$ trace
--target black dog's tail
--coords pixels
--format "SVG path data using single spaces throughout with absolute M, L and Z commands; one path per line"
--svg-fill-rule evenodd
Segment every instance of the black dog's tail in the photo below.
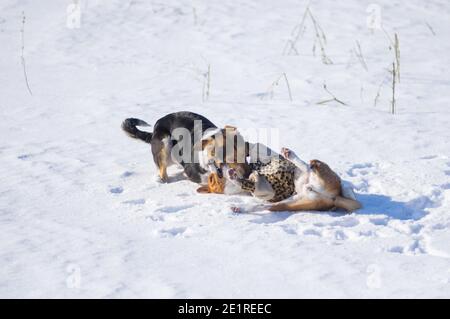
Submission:
M 139 130 L 136 126 L 150 126 L 149 124 L 142 120 L 134 118 L 128 118 L 123 121 L 123 122 L 121 126 L 124 132 L 125 131 L 130 137 L 134 138 L 139 139 L 147 143 L 150 143 L 153 134 L 152 133 Z

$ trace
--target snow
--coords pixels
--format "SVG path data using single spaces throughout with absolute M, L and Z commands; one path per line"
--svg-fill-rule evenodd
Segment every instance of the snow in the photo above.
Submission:
M 384 31 L 367 27 L 371 1 L 310 1 L 311 12 L 326 34 L 326 53 L 334 64 L 322 64 L 318 43 L 313 56 L 314 30 L 311 20 L 306 19 L 304 36 L 295 44 L 299 54 L 283 55 L 283 50 L 295 26 L 299 24 L 308 2 L 295 0 L 265 1 L 81 1 L 80 28 L 67 28 L 67 10 L 72 1 L 1 0 L 0 7 L 0 114 L 0 176 L 0 297 L 150 298 L 329 297 L 385 298 L 396 297 L 450 297 L 450 130 L 449 99 L 450 4 L 446 1 L 376 1 Z M 251 204 L 257 200 L 248 196 L 199 195 L 196 185 L 184 179 L 177 167 L 170 168 L 171 184 L 159 184 L 148 145 L 131 140 L 119 128 L 123 118 L 134 116 L 153 124 L 160 117 L 178 109 L 201 113 L 220 126 L 231 124 L 248 133 L 254 128 L 277 132 L 280 137 L 267 143 L 275 149 L 286 145 L 306 160 L 316 158 L 326 162 L 353 185 L 364 208 L 352 214 L 306 212 L 233 214 L 229 206 Z M 400 81 L 397 85 L 397 114 L 390 114 L 392 52 L 388 44 L 397 32 L 400 43 Z M 20 56 L 22 11 L 26 14 L 24 58 L 32 96 L 27 92 Z M 204 101 L 201 94 L 209 64 L 211 68 L 210 97 Z M 283 77 L 271 91 L 271 84 L 286 72 L 292 94 L 292 103 Z M 356 41 L 360 43 L 368 72 L 355 55 Z M 330 98 L 323 85 L 346 105 L 335 102 L 316 104 Z M 381 83 L 380 96 L 375 106 L 374 100 Z

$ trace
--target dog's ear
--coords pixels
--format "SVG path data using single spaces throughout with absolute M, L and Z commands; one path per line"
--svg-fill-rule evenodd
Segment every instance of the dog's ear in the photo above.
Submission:
M 203 140 L 202 141 L 202 150 L 204 150 L 207 145 L 214 142 L 214 138 L 208 138 Z
M 204 185 L 200 187 L 197 190 L 198 193 L 210 193 L 210 191 L 208 185 Z

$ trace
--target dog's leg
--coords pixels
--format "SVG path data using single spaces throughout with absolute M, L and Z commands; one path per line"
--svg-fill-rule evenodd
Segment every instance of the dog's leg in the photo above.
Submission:
M 235 213 L 249 213 L 258 212 L 266 210 L 270 210 L 273 204 L 267 203 L 263 203 L 261 204 L 251 205 L 231 206 L 231 210 Z M 295 196 L 289 198 L 277 203 L 277 205 L 284 204 L 292 203 L 296 201 Z
M 351 199 L 340 196 L 337 196 L 334 202 L 335 206 L 338 208 L 342 208 L 349 212 L 352 212 L 361 208 L 362 208 L 362 205 L 356 200 Z
M 202 178 L 201 177 L 200 172 L 202 172 L 206 173 L 206 169 L 205 171 L 198 163 L 187 163 L 181 162 L 181 164 L 184 170 L 185 175 L 187 176 L 190 181 L 200 184 L 202 182 Z
M 281 152 L 282 156 L 291 162 L 298 168 L 302 171 L 304 172 L 308 172 L 311 170 L 310 169 L 309 165 L 299 158 L 294 151 L 291 150 L 283 147 L 281 150 Z
M 242 207 L 232 206 L 231 208 L 233 212 L 238 213 L 249 213 L 267 210 L 274 212 L 289 211 L 293 212 L 306 211 L 324 211 L 331 210 L 335 206 L 333 200 L 326 198 L 319 198 L 314 200 L 303 198 L 304 199 L 292 200 L 294 199 L 287 200 L 274 204 L 263 204 L 248 206 L 249 207 L 241 206 Z
M 169 180 L 167 173 L 167 167 L 166 163 L 162 160 L 159 165 L 159 175 L 162 182 L 167 183 Z
M 333 200 L 325 198 L 321 198 L 312 200 L 305 198 L 297 201 L 286 203 L 278 203 L 273 205 L 268 209 L 271 211 L 318 211 L 329 210 L 333 208 L 334 204 Z
M 243 191 L 253 193 L 255 189 L 255 184 L 252 180 L 242 178 L 238 176 L 235 169 L 228 169 L 227 173 L 229 178 L 228 179 L 229 181 L 243 190 Z
M 159 171 L 159 176 L 162 182 L 167 183 L 169 179 L 167 173 L 168 159 L 168 155 L 166 150 L 163 146 L 156 155 L 155 153 L 155 161 Z
M 275 191 L 274 191 L 272 186 L 267 180 L 265 177 L 258 174 L 256 174 L 255 177 L 254 186 L 254 190 L 253 194 L 254 196 L 267 201 L 271 200 L 275 195 Z
M 233 184 L 237 185 L 244 191 L 252 193 L 256 197 L 265 200 L 269 200 L 273 198 L 275 194 L 275 192 L 270 184 L 265 177 L 258 174 L 254 174 L 248 179 L 239 178 L 235 170 L 230 168 L 227 173 L 228 173 L 229 179 Z
M 230 209 L 235 213 L 251 213 L 258 212 L 262 211 L 267 210 L 270 208 L 270 204 L 258 204 L 254 205 L 247 205 L 235 206 L 231 206 Z
M 154 161 L 157 166 L 159 173 L 160 180 L 165 183 L 169 182 L 167 171 L 167 167 L 173 163 L 171 156 L 172 143 L 169 136 L 162 134 L 155 134 L 152 139 L 151 144 L 153 157 Z
M 351 183 L 345 181 L 341 181 L 341 195 L 343 196 L 337 196 L 335 203 L 336 207 L 341 208 L 343 208 L 350 212 L 354 211 L 358 209 L 362 208 L 362 204 L 358 201 L 355 194 L 353 190 L 353 187 Z

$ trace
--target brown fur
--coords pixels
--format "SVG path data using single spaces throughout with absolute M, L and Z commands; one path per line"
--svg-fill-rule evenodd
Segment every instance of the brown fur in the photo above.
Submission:
M 202 193 L 213 193 L 222 194 L 224 193 L 225 185 L 225 180 L 224 178 L 220 178 L 217 173 L 211 173 L 208 177 L 208 184 L 204 185 L 197 189 L 197 192 Z
M 361 208 L 361 204 L 353 199 L 345 198 L 342 195 L 342 187 L 340 178 L 327 164 L 318 160 L 309 161 L 311 170 L 309 179 L 315 179 L 315 183 L 320 184 L 312 186 L 320 186 L 323 191 L 311 191 L 316 193 L 316 196 L 310 197 L 304 197 L 294 201 L 275 204 L 268 209 L 271 211 L 309 211 L 313 210 L 318 211 L 326 211 L 335 208 L 340 208 L 351 211 Z
M 342 196 L 342 188 L 341 181 L 338 175 L 325 163 L 318 160 L 313 160 L 310 162 L 310 166 L 314 173 L 321 179 L 323 184 L 326 191 L 334 200 L 334 205 L 335 207 L 344 209 L 348 211 L 353 211 L 361 208 L 361 204 L 353 199 L 346 198 Z M 324 207 L 328 206 L 328 202 L 322 197 L 322 203 L 318 206 Z
M 335 197 L 341 194 L 341 182 L 339 176 L 325 163 L 318 160 L 311 160 L 310 165 L 312 172 L 320 179 L 323 186 L 326 192 L 331 196 Z
M 335 199 L 334 203 L 335 207 L 344 209 L 350 212 L 360 209 L 363 206 L 358 201 L 340 196 L 337 196 Z
M 167 170 L 169 158 L 168 160 L 169 153 L 168 155 L 167 152 L 165 148 L 162 148 L 157 155 L 157 164 L 159 172 L 159 175 L 161 179 L 161 181 L 166 182 L 168 182 L 168 179 Z
M 193 160 L 186 161 L 171 157 L 172 148 L 176 143 L 178 148 L 183 150 L 183 155 L 190 155 L 190 159 L 196 159 L 198 150 L 195 146 L 201 141 L 201 137 L 210 129 L 217 129 L 216 125 L 202 115 L 187 111 L 181 111 L 168 114 L 158 119 L 153 126 L 153 132 L 140 131 L 137 126 L 150 126 L 145 121 L 135 118 L 128 118 L 124 120 L 121 126 L 124 132 L 131 137 L 142 141 L 151 145 L 151 151 L 153 160 L 157 166 L 160 179 L 164 182 L 168 182 L 167 169 L 169 165 L 177 164 L 181 165 L 187 178 L 191 181 L 200 184 L 206 171 L 197 161 Z M 178 136 L 172 136 L 173 131 L 181 129 L 191 133 L 191 139 L 178 139 Z M 195 124 L 201 122 L 200 128 Z M 178 140 L 175 144 L 171 141 Z M 202 134 L 195 134 L 196 132 Z
M 222 138 L 217 138 L 211 137 L 202 141 L 202 149 L 207 151 L 207 155 L 208 159 L 213 159 L 218 167 L 224 166 L 222 165 L 226 163 L 228 167 L 236 170 L 240 176 L 248 176 L 251 170 L 249 166 L 246 162 L 246 157 L 248 154 L 248 147 L 244 140 L 235 127 L 227 125 L 221 130 L 222 134 Z M 232 154 L 227 154 L 227 139 L 233 139 L 233 150 Z M 216 153 L 217 150 L 222 150 L 223 152 L 222 156 Z
M 342 197 L 342 190 L 341 181 L 338 175 L 325 163 L 318 160 L 312 160 L 310 163 L 311 170 L 310 174 L 315 176 L 321 185 L 323 192 L 317 193 L 315 199 L 303 198 L 290 202 L 282 202 L 272 205 L 268 210 L 275 211 L 312 211 L 310 210 L 323 211 L 331 210 L 334 208 L 341 208 L 349 211 L 353 211 L 361 208 L 361 204 L 357 201 L 349 198 Z M 216 139 L 212 137 L 202 141 L 202 149 L 206 149 L 208 153 L 208 158 L 216 160 L 216 165 L 220 166 L 224 163 L 238 171 L 241 176 L 247 176 L 250 172 L 250 167 L 246 162 L 239 163 L 238 158 L 239 152 L 244 152 L 246 157 L 248 154 L 248 145 L 245 143 L 237 143 L 240 136 L 236 128 L 227 126 L 222 130 L 223 138 Z M 219 193 L 223 193 L 225 183 L 222 188 L 217 186 L 218 177 L 214 177 L 210 183 L 211 174 L 208 180 L 208 185 L 198 189 L 199 192 Z M 224 150 L 224 154 L 226 154 L 226 142 L 227 138 L 234 138 L 234 149 L 233 156 L 221 159 L 215 154 L 215 150 L 220 149 Z M 245 144 L 245 149 L 239 149 L 237 148 Z
M 333 200 L 324 198 L 322 199 L 309 200 L 311 199 L 300 199 L 300 200 L 288 203 L 280 203 L 272 205 L 269 209 L 271 211 L 324 211 L 331 210 L 335 206 Z

